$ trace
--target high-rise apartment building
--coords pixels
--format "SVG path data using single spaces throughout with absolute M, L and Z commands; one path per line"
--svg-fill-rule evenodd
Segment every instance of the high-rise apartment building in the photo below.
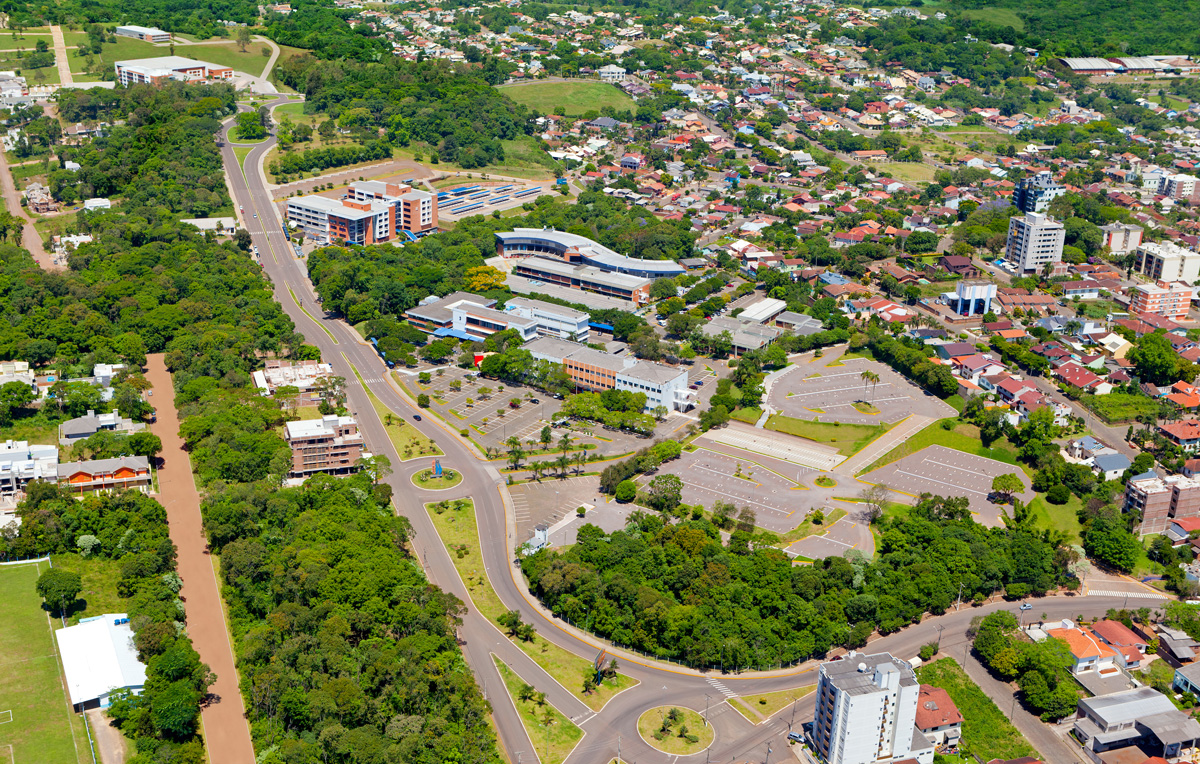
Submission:
M 1152 473 L 1129 479 L 1124 496 L 1124 509 L 1128 512 L 1137 512 L 1142 518 L 1137 532 L 1142 535 L 1165 532 L 1171 520 L 1200 517 L 1200 480 L 1182 475 L 1172 475 L 1164 478 Z
M 291 421 L 286 423 L 286 440 L 292 451 L 292 477 L 305 478 L 319 472 L 346 474 L 357 470 L 357 464 L 361 458 L 368 455 L 364 451 L 364 441 L 354 417 L 327 415 L 320 419 Z
M 1136 249 L 1135 254 L 1134 270 L 1156 281 L 1182 281 L 1191 284 L 1200 279 L 1200 254 L 1170 241 L 1141 243 Z
M 1049 171 L 1043 171 L 1019 181 L 1014 191 L 1013 198 L 1014 205 L 1023 212 L 1030 213 L 1044 213 L 1049 207 L 1051 202 L 1065 193 L 1065 188 L 1054 181 Z
M 1138 284 L 1131 291 L 1131 309 L 1134 313 L 1158 315 L 1173 321 L 1186 320 L 1196 288 L 1180 282 L 1158 281 L 1155 285 Z
M 1113 255 L 1119 255 L 1136 250 L 1142 242 L 1143 230 L 1140 226 L 1126 223 L 1112 223 L 1101 227 L 1102 235 L 1102 246 L 1107 247 Z
M 1023 216 L 1017 216 L 1010 219 L 1005 258 L 1022 273 L 1040 273 L 1047 264 L 1061 263 L 1063 247 L 1065 240 L 1065 230 L 1063 224 L 1039 213 L 1027 213 Z
M 1165 175 L 1160 179 L 1157 190 L 1159 194 L 1177 200 L 1188 199 L 1194 196 L 1196 191 L 1197 177 L 1185 174 Z
M 350 244 L 367 245 L 396 239 L 412 240 L 438 229 L 438 207 L 435 195 L 400 184 L 390 184 L 377 181 L 362 181 L 350 184 L 346 195 L 340 200 L 315 195 L 291 198 L 287 204 L 287 219 L 292 226 L 303 230 L 306 235 L 321 242 L 330 242 L 338 238 Z
M 823 663 L 819 669 L 812 743 L 826 764 L 888 764 L 909 760 L 929 764 L 933 761 L 934 747 L 916 725 L 920 687 L 910 666 L 888 654 L 858 655 L 851 653 L 842 661 Z

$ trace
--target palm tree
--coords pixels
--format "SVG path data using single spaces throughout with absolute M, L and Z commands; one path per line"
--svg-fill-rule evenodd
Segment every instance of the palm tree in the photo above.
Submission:
M 872 406 L 873 404 L 873 397 L 875 386 L 879 383 L 880 379 L 879 374 L 869 371 L 864 371 L 860 374 L 860 378 L 864 381 L 864 388 L 868 383 L 872 385 Z
M 572 439 L 569 433 L 564 433 L 561 438 L 558 445 L 559 449 L 565 454 L 569 451 L 572 443 Z
M 565 477 L 570 461 L 569 457 L 564 453 L 557 458 L 556 463 L 559 468 L 561 477 Z
M 518 437 L 512 436 L 505 442 L 509 447 L 509 460 L 514 470 L 518 468 L 522 459 L 525 455 L 524 451 L 521 447 L 521 442 Z
M 587 455 L 585 451 L 580 450 L 575 453 L 573 458 L 576 464 L 576 474 L 579 474 L 587 460 Z

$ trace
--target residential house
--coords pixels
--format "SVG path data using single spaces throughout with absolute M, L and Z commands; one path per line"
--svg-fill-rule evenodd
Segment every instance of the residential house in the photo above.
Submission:
M 1159 642 L 1159 650 L 1158 655 L 1177 668 L 1195 662 L 1197 657 L 1197 648 L 1200 648 L 1200 643 L 1181 630 L 1160 625 L 1157 629 L 1156 636 Z
M 86 415 L 65 421 L 59 427 L 59 443 L 64 446 L 71 446 L 88 438 L 102 430 L 106 430 L 130 434 L 144 430 L 146 424 L 121 417 L 116 408 L 110 412 L 97 415 L 94 411 L 88 410 Z
M 1106 481 L 1112 481 L 1119 480 L 1132 464 L 1130 460 L 1123 454 L 1115 453 L 1097 455 L 1092 462 L 1093 469 L 1099 478 Z
M 1091 631 L 1107 645 L 1114 649 L 1117 664 L 1127 670 L 1141 669 L 1150 645 L 1144 638 L 1120 622 L 1106 619 L 1093 624 Z
M 1192 533 L 1200 531 L 1200 517 L 1189 517 L 1187 518 L 1174 518 L 1169 521 L 1165 534 L 1172 542 L 1173 546 L 1181 546 L 1190 542 Z
M 1061 627 L 1045 629 L 1045 633 L 1048 637 L 1060 639 L 1067 644 L 1073 659 L 1072 673 L 1080 674 L 1090 671 L 1105 675 L 1117 672 L 1115 661 L 1115 651 L 1089 630 L 1075 626 L 1072 622 L 1063 620 Z
M 1200 420 L 1190 419 L 1157 426 L 1158 432 L 1187 453 L 1195 453 L 1200 447 Z
M 919 690 L 916 717 L 916 725 L 930 742 L 936 745 L 956 745 L 961 737 L 961 730 L 964 719 L 946 690 L 921 683 Z
M 57 470 L 58 483 L 71 491 L 81 494 L 112 490 L 136 489 L 145 493 L 151 489 L 152 477 L 148 458 L 143 456 L 126 456 L 106 459 L 64 463 L 58 465 Z
M 969 279 L 979 278 L 980 274 L 980 270 L 974 263 L 970 257 L 950 255 L 945 255 L 940 258 L 938 262 L 938 267 L 953 275 Z

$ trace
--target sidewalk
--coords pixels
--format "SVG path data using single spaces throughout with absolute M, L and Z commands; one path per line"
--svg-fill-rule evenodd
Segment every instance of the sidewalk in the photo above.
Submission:
M 886 454 L 895 447 L 933 422 L 931 418 L 918 415 L 912 415 L 841 464 L 835 471 L 847 475 L 852 476 L 867 467 Z
M 183 581 L 181 596 L 187 607 L 187 631 L 201 659 L 217 676 L 217 682 L 209 689 L 213 700 L 201 710 L 208 761 L 232 764 L 253 764 L 255 757 L 245 713 L 230 639 L 212 560 L 203 531 L 199 497 L 179 429 L 172 379 L 165 365 L 162 353 L 148 356 L 146 377 L 156 393 L 157 422 L 149 429 L 163 441 L 162 465 L 158 472 L 160 491 L 158 498 L 166 509 L 170 535 L 178 550 L 177 571 Z

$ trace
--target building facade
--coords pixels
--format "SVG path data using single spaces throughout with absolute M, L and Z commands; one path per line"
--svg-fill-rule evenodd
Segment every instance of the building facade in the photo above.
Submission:
M 1051 202 L 1065 193 L 1065 188 L 1054 181 L 1049 171 L 1043 171 L 1018 182 L 1013 194 L 1013 204 L 1024 213 L 1044 213 L 1049 207 Z
M 364 452 L 364 440 L 353 417 L 328 415 L 317 420 L 299 420 L 286 423 L 286 440 L 292 451 L 293 462 L 291 476 L 295 478 L 306 478 L 318 472 L 337 474 L 347 474 L 358 469 L 357 464 L 362 457 L 370 455 Z
M 1061 262 L 1066 230 L 1062 224 L 1042 214 L 1036 213 L 1027 213 L 1023 216 L 1016 216 L 1010 219 L 1005 258 L 1022 273 L 1040 273 L 1047 264 L 1052 265 Z
M 685 273 L 685 269 L 673 260 L 648 260 L 623 256 L 586 237 L 551 229 L 518 228 L 510 232 L 496 232 L 498 254 L 507 257 L 520 257 L 533 256 L 571 263 L 588 265 L 606 272 L 624 274 L 651 279 L 666 277 L 673 278 Z
M 150 28 L 134 25 L 123 25 L 115 27 L 114 35 L 128 37 L 154 43 L 163 43 L 171 41 L 171 34 L 163 30 L 155 28 Z
M 145 84 L 157 85 L 169 80 L 190 82 L 213 79 L 218 80 L 229 80 L 233 78 L 234 72 L 232 68 L 176 56 L 166 56 L 153 58 L 119 61 L 114 64 L 117 82 L 122 85 Z
M 541 337 L 523 346 L 536 359 L 561 364 L 579 390 L 594 392 L 614 389 L 646 394 L 646 410 L 651 411 L 660 405 L 670 411 L 685 411 L 695 403 L 694 393 L 689 389 L 687 372 L 683 369 L 639 360 L 628 356 L 617 356 L 575 343 L 549 337 Z
M 1162 478 L 1152 473 L 1132 478 L 1127 484 L 1124 499 L 1124 511 L 1137 511 L 1142 518 L 1138 531 L 1140 535 L 1165 532 L 1170 522 L 1177 519 L 1200 517 L 1200 480 L 1179 475 Z
M 92 493 L 100 491 L 132 489 L 148 492 L 153 482 L 148 458 L 143 456 L 126 456 L 114 458 L 58 464 L 57 473 L 58 482 L 74 493 Z
M 535 321 L 537 325 L 537 333 L 542 336 L 548 336 L 587 344 L 590 336 L 589 314 L 571 308 L 528 298 L 514 297 L 505 303 L 504 312 Z
M 514 262 L 512 272 L 516 275 L 535 280 L 630 301 L 636 306 L 644 305 L 650 298 L 651 279 L 643 277 L 605 271 L 586 265 L 578 265 L 537 257 L 527 257 Z
M 1108 247 L 1111 253 L 1115 255 L 1124 254 L 1137 249 L 1142 244 L 1143 229 L 1135 224 L 1113 223 L 1101 227 L 1102 235 L 1102 247 Z
M 1196 191 L 1197 177 L 1185 174 L 1166 175 L 1159 180 L 1158 193 L 1176 200 L 1188 199 L 1194 196 Z
M 1184 248 L 1173 242 L 1147 242 L 1139 245 L 1135 250 L 1134 270 L 1156 281 L 1182 281 L 1193 285 L 1200 277 L 1200 253 Z
M 944 293 L 943 302 L 957 315 L 970 317 L 975 316 L 982 316 L 992 310 L 992 303 L 997 293 L 997 285 L 984 281 L 969 281 L 965 280 L 957 282 L 955 291 Z
M 23 491 L 30 482 L 37 480 L 52 482 L 57 481 L 58 449 L 52 445 L 30 444 L 26 441 L 17 441 L 9 440 L 0 443 L 0 496 L 12 496 Z
M 1158 315 L 1173 321 L 1186 320 L 1189 311 L 1195 288 L 1181 282 L 1160 281 L 1153 285 L 1138 284 L 1131 291 L 1131 309 L 1134 313 Z
M 289 198 L 286 213 L 289 224 L 300 229 L 310 238 L 326 243 L 339 239 L 349 244 L 366 245 L 395 240 L 410 241 L 438 229 L 438 209 L 436 196 L 407 186 L 373 181 L 360 181 L 350 185 L 344 199 L 335 199 L 314 195 Z
M 288 386 L 296 387 L 298 391 L 296 405 L 317 405 L 322 398 L 316 385 L 318 380 L 334 376 L 332 365 L 312 359 L 293 363 L 276 359 L 269 359 L 264 362 L 266 368 L 252 372 L 252 378 L 261 395 L 268 396 L 273 395 L 278 388 Z
M 935 748 L 916 725 L 919 693 L 919 685 L 910 666 L 888 654 L 858 655 L 852 652 L 841 661 L 824 663 L 820 665 L 816 695 L 816 709 L 811 741 L 825 764 L 888 764 L 914 759 L 921 764 L 932 764 Z

